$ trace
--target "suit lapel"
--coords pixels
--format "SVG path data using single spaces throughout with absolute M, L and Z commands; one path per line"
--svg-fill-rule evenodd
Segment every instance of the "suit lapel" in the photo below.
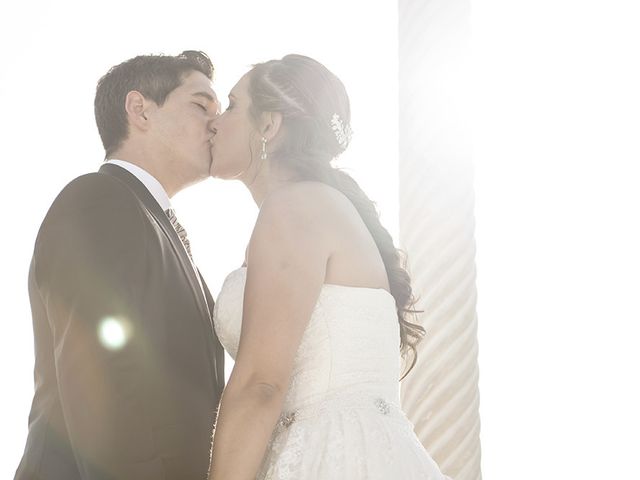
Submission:
M 126 170 L 115 165 L 107 164 L 103 164 L 98 172 L 110 175 L 117 178 L 123 182 L 131 189 L 164 232 L 171 244 L 191 287 L 197 304 L 202 316 L 207 322 L 209 328 L 212 329 L 212 325 L 211 312 L 204 292 L 196 272 L 180 239 L 165 213 L 155 199 L 147 189 L 136 177 Z

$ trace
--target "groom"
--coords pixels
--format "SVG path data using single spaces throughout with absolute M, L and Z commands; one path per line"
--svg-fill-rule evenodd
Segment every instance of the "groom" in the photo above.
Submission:
M 37 237 L 29 275 L 29 286 L 35 342 L 35 389 L 24 455 L 16 473 L 15 480 L 200 480 L 207 477 L 214 416 L 224 385 L 223 350 L 213 332 L 211 318 L 213 300 L 195 265 L 186 234 L 171 209 L 170 198 L 181 189 L 209 177 L 211 122 L 219 114 L 219 104 L 211 85 L 213 67 L 208 57 L 201 52 L 187 51 L 177 56 L 138 56 L 112 68 L 98 83 L 95 101 L 95 116 L 108 161 L 96 172 L 75 179 L 59 194 L 45 217 Z

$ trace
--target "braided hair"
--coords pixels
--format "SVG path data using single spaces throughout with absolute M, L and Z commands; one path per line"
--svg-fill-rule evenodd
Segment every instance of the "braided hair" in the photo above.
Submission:
M 395 300 L 400 331 L 400 351 L 404 358 L 411 358 L 411 364 L 402 378 L 412 369 L 417 360 L 416 346 L 425 333 L 421 326 L 410 321 L 415 313 L 410 277 L 406 269 L 406 259 L 402 252 L 395 247 L 391 236 L 381 223 L 375 204 L 350 175 L 332 165 L 331 160 L 340 155 L 348 146 L 350 138 L 350 108 L 348 95 L 342 82 L 322 64 L 306 56 L 291 54 L 279 60 L 273 60 L 255 65 L 249 73 L 249 85 L 248 92 L 251 99 L 250 113 L 256 123 L 263 112 L 279 112 L 282 116 L 282 131 L 284 136 L 276 151 L 270 153 L 271 159 L 295 173 L 299 180 L 311 180 L 324 183 L 342 192 L 353 204 L 374 240 L 385 266 L 391 293 Z

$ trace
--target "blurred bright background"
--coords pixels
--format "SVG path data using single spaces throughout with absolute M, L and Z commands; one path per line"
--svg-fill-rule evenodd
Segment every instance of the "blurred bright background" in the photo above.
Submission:
M 640 431 L 640 180 L 640 6 L 636 1 L 551 1 L 522 2 L 489 0 L 472 2 L 474 76 L 473 83 L 474 112 L 473 129 L 476 196 L 480 388 L 484 479 L 490 480 L 523 479 L 640 479 L 640 468 L 637 463 Z
M 640 478 L 636 457 L 639 443 L 640 287 L 640 64 L 638 2 L 518 1 L 472 1 L 472 95 L 475 177 L 483 476 L 486 480 Z M 397 6 L 395 2 L 338 1 L 206 2 L 183 0 L 167 8 L 156 2 L 38 2 L 0 7 L 0 141 L 3 165 L 3 187 L 0 191 L 4 229 L 0 245 L 5 256 L 0 284 L 5 342 L 0 350 L 1 404 L 0 413 L 0 478 L 12 478 L 24 447 L 32 391 L 33 345 L 26 281 L 33 243 L 42 218 L 58 192 L 72 178 L 100 167 L 103 153 L 92 115 L 95 81 L 113 65 L 141 53 L 176 54 L 185 49 L 202 49 L 212 57 L 218 71 L 214 87 L 221 99 L 252 63 L 297 52 L 320 59 L 344 81 L 351 97 L 355 135 L 352 146 L 340 161 L 379 205 L 383 221 L 397 238 L 398 207 L 397 164 Z M 175 196 L 174 205 L 189 234 L 195 257 L 215 296 L 228 272 L 240 265 L 257 210 L 240 183 L 209 180 Z

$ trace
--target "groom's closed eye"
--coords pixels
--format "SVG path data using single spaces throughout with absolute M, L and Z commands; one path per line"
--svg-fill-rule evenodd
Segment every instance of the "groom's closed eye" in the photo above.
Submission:
M 192 94 L 192 96 L 197 98 L 198 101 L 192 102 L 207 113 L 210 111 L 216 114 L 219 114 L 220 108 L 219 103 L 216 97 L 207 92 L 197 92 Z

